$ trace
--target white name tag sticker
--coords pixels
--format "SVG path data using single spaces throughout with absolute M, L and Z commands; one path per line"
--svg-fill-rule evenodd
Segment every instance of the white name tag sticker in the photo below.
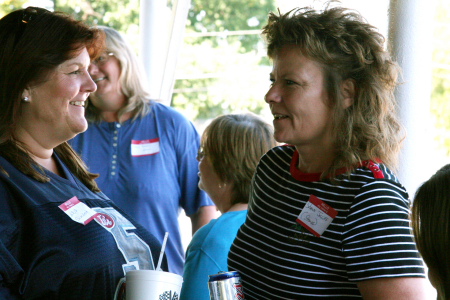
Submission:
M 156 139 L 142 140 L 132 140 L 131 143 L 131 155 L 134 157 L 153 155 L 159 153 L 160 149 L 159 144 L 159 138 L 154 138 Z
M 79 201 L 76 196 L 72 197 L 72 198 L 57 207 L 63 211 L 74 221 L 84 225 L 88 224 L 92 220 L 98 215 L 94 210 L 90 208 L 85 204 Z
M 303 209 L 300 213 L 296 220 L 296 222 L 300 224 L 317 237 L 320 237 L 330 224 L 337 215 L 337 211 L 313 195 L 311 195 L 308 201 Z

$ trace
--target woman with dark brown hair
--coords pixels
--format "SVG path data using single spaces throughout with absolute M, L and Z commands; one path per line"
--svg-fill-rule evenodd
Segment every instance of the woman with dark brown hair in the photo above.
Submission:
M 401 299 L 409 300 L 424 299 L 424 274 L 423 265 L 410 232 L 408 194 L 392 170 L 396 167 L 397 156 L 404 134 L 396 116 L 393 90 L 397 83 L 398 67 L 385 50 L 383 36 L 357 13 L 341 7 L 328 6 L 322 11 L 305 8 L 278 15 L 272 13 L 262 32 L 268 43 L 268 55 L 274 64 L 270 79 L 272 83 L 265 97 L 273 115 L 274 138 L 287 145 L 273 148 L 262 158 L 255 172 L 246 221 L 240 228 L 228 255 L 228 268 L 240 272 L 246 299 Z
M 0 299 L 112 299 L 118 283 L 128 270 L 139 269 L 154 269 L 153 258 L 159 254 L 160 244 L 154 237 L 120 210 L 98 189 L 94 179 L 96 175 L 88 172 L 80 159 L 66 142 L 77 134 L 87 129 L 87 122 L 84 116 L 84 106 L 88 95 L 97 89 L 88 72 L 90 61 L 102 52 L 104 36 L 99 30 L 92 29 L 62 13 L 55 13 L 34 6 L 7 14 L 0 22 Z M 163 268 L 167 270 L 166 261 Z
M 417 247 L 425 262 L 428 268 L 428 276 L 430 281 L 437 291 L 437 300 L 445 300 L 450 299 L 450 165 L 445 165 L 439 170 L 428 180 L 419 187 L 414 198 L 411 215 L 413 231 Z

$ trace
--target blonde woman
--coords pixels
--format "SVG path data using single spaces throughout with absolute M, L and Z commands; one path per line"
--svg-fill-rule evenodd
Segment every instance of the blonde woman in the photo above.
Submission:
M 170 271 L 181 275 L 184 261 L 184 249 L 182 245 L 178 217 L 182 208 L 191 220 L 193 233 L 215 216 L 215 207 L 205 193 L 198 188 L 198 166 L 195 158 L 199 144 L 199 136 L 191 122 L 173 109 L 151 100 L 146 90 L 144 76 L 140 69 L 136 56 L 131 48 L 119 32 L 111 28 L 98 26 L 106 35 L 106 49 L 89 67 L 89 73 L 97 85 L 97 90 L 89 96 L 86 113 L 90 126 L 86 132 L 78 136 L 71 142 L 73 147 L 81 156 L 92 172 L 98 173 L 99 177 L 96 181 L 101 190 L 123 209 L 156 235 L 161 242 L 166 232 L 169 232 L 166 251 Z
M 188 247 L 183 275 L 183 284 L 180 299 L 210 300 L 207 286 L 208 275 L 216 274 L 220 271 L 227 271 L 227 259 L 228 251 L 239 227 L 245 221 L 251 181 L 254 171 L 259 160 L 268 150 L 276 145 L 273 135 L 273 127 L 252 114 L 233 114 L 218 117 L 211 122 L 203 133 L 198 154 L 200 177 L 199 187 L 207 193 L 221 213 L 221 217 L 212 220 L 195 233 Z

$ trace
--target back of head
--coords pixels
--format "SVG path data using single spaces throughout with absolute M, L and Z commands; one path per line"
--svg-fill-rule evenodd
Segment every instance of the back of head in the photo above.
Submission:
M 273 130 L 272 126 L 268 124 L 254 114 L 249 113 L 247 114 L 233 114 L 220 116 L 214 119 L 207 127 L 202 134 L 201 143 L 203 150 L 210 161 L 216 173 L 223 182 L 231 182 L 234 186 L 231 197 L 231 204 L 242 203 L 247 203 L 250 191 L 250 186 L 251 180 L 257 165 L 262 155 L 266 153 L 270 148 L 276 146 L 276 142 L 273 137 Z
M 85 46 L 92 58 L 101 50 L 102 39 L 98 38 L 103 34 L 97 30 L 91 29 L 80 21 L 76 21 L 67 15 L 61 13 L 51 12 L 41 8 L 30 8 L 15 11 L 7 15 L 0 20 L 0 139 L 10 139 L 15 127 L 15 123 L 18 118 L 22 92 L 27 87 L 39 84 L 47 80 L 47 76 L 59 65 L 69 59 L 76 57 Z
M 340 7 L 332 7 L 329 2 L 324 11 L 318 11 L 311 8 L 299 8 L 284 14 L 277 15 L 272 12 L 269 16 L 268 23 L 263 29 L 263 35 L 266 39 L 268 57 L 273 58 L 279 49 L 285 45 L 296 46 L 301 54 L 321 64 L 324 72 L 324 87 L 327 91 L 329 104 L 334 110 L 333 125 L 336 150 L 336 158 L 332 168 L 346 167 L 351 168 L 361 160 L 379 158 L 391 168 L 395 168 L 399 149 L 403 134 L 395 113 L 395 101 L 393 93 L 394 88 L 397 84 L 398 66 L 384 49 L 384 37 L 372 26 L 365 21 L 357 12 Z M 341 84 L 347 80 L 353 82 L 355 88 L 353 100 L 353 104 L 345 109 L 341 92 Z
M 118 112 L 119 117 L 123 114 L 134 110 L 134 117 L 141 115 L 145 115 L 148 111 L 148 106 L 146 105 L 149 101 L 150 97 L 146 87 L 146 78 L 145 73 L 142 68 L 134 51 L 122 35 L 122 34 L 112 28 L 104 26 L 96 27 L 105 33 L 105 43 L 106 51 L 114 54 L 114 57 L 118 59 L 121 68 L 119 80 L 121 90 L 117 93 L 123 93 L 127 99 L 127 105 Z M 87 116 L 88 120 L 93 122 L 100 121 L 100 111 L 91 104 L 87 106 Z
M 412 209 L 412 225 L 416 243 L 418 249 L 429 269 L 429 274 L 430 280 L 438 292 L 438 299 L 450 299 L 450 196 L 450 165 L 446 165 L 437 172 L 416 191 Z

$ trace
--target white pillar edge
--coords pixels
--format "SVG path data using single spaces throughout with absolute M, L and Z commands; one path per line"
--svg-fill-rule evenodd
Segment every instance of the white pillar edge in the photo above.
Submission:
M 175 78 L 176 67 L 181 50 L 188 13 L 190 6 L 190 0 L 174 0 L 172 11 L 171 26 L 169 33 L 169 37 L 166 49 L 166 58 L 164 68 L 163 78 L 162 78 L 160 98 L 163 103 L 170 106 L 172 97 Z
M 147 87 L 152 99 L 160 99 L 161 90 L 160 92 L 162 79 L 164 71 L 164 63 L 166 56 L 166 50 L 164 46 L 166 45 L 166 38 L 165 31 L 161 30 L 161 26 L 165 26 L 167 22 L 165 18 L 167 8 L 164 1 L 158 0 L 140 0 L 139 34 L 139 59 L 142 65 L 142 68 L 146 75 L 148 84 Z
M 416 189 L 435 172 L 435 163 L 431 162 L 433 155 L 430 113 L 431 77 L 433 6 L 429 1 L 417 0 L 390 0 L 389 47 L 391 54 L 401 67 L 402 73 L 400 80 L 402 84 L 396 88 L 395 94 L 398 104 L 399 117 L 407 132 L 407 135 L 403 143 L 399 159 L 399 170 L 398 175 L 401 182 L 406 187 L 411 199 L 413 199 Z

